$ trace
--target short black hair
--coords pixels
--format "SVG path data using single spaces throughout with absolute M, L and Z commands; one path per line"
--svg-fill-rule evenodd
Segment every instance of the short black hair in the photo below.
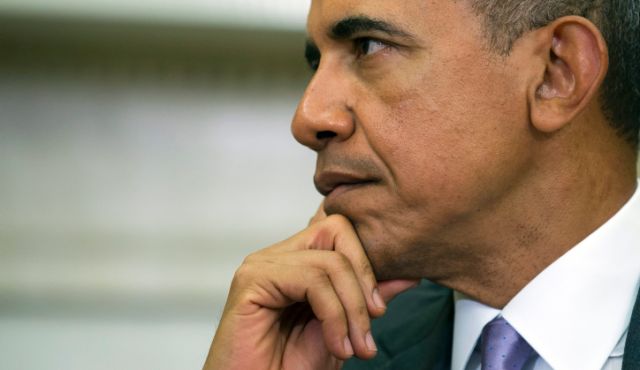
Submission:
M 637 150 L 639 145 L 640 114 L 640 0 L 469 0 L 476 13 L 482 17 L 491 49 L 502 55 L 509 55 L 515 41 L 528 31 L 548 25 L 555 20 L 564 16 L 574 15 L 581 16 L 590 20 L 599 27 L 608 45 L 610 60 L 609 71 L 603 85 L 600 98 L 603 110 L 610 124 L 620 136 L 629 142 Z

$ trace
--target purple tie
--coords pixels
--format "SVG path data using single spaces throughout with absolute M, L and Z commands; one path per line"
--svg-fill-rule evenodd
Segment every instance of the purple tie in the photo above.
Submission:
M 498 317 L 487 324 L 483 329 L 481 337 L 481 344 L 482 370 L 521 370 L 529 358 L 534 353 L 533 349 L 504 318 Z

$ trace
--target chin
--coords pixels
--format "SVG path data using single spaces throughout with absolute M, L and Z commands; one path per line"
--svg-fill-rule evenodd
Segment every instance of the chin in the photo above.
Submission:
M 380 224 L 372 223 L 353 223 L 359 238 L 368 257 L 377 280 L 381 281 L 399 279 L 420 279 L 424 278 L 434 281 L 438 281 L 448 276 L 450 272 L 452 252 L 456 250 L 454 246 L 446 242 L 425 238 L 426 230 L 421 233 L 415 233 L 414 229 L 384 227 Z M 388 220 L 385 225 L 389 224 Z
M 431 248 L 425 247 L 424 240 L 418 239 L 423 233 L 418 232 L 413 228 L 408 228 L 406 219 L 390 218 L 388 212 L 380 210 L 378 206 L 342 202 L 325 205 L 326 214 L 339 214 L 347 218 L 352 224 L 370 262 L 376 278 L 380 281 L 398 279 L 417 279 L 425 277 L 425 273 L 431 270 L 427 261 L 435 261 L 429 257 Z
M 406 260 L 412 258 L 412 254 L 403 243 L 391 242 L 398 239 L 390 237 L 388 233 L 384 233 L 382 237 L 370 232 L 365 228 L 355 225 L 358 236 L 368 257 L 375 275 L 378 281 L 398 279 L 408 279 L 421 278 L 421 272 L 416 268 L 415 264 L 407 265 Z

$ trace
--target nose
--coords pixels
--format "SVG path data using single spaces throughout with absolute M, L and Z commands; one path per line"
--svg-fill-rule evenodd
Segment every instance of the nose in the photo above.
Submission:
M 315 151 L 319 151 L 325 148 L 329 142 L 347 140 L 354 133 L 355 127 L 353 110 L 349 102 L 349 91 L 347 79 L 341 74 L 327 67 L 323 68 L 322 64 L 310 82 L 299 104 L 292 122 L 292 132 L 297 141 Z

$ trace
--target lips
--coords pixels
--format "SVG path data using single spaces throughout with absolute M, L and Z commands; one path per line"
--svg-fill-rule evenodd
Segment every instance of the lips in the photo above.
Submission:
M 345 172 L 325 171 L 316 174 L 314 178 L 314 183 L 317 190 L 326 197 L 338 189 L 343 189 L 345 190 L 375 183 L 379 181 L 379 180 L 366 175 L 353 174 Z

